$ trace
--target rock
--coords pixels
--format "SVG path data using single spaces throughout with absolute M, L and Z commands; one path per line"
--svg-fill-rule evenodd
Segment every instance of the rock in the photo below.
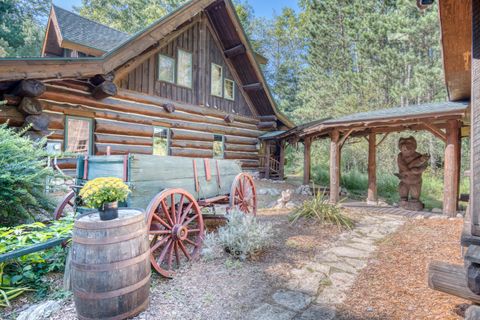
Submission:
M 337 247 L 330 249 L 330 251 L 339 257 L 345 257 L 359 259 L 367 258 L 368 254 L 367 252 L 352 248 L 348 247 Z
M 300 185 L 295 191 L 296 194 L 303 195 L 309 195 L 309 196 L 313 195 L 313 194 L 309 185 Z
M 275 292 L 272 297 L 274 301 L 278 304 L 287 308 L 295 311 L 299 311 L 305 308 L 311 302 L 312 298 L 308 295 L 297 291 L 284 290 L 280 290 Z
M 415 218 L 413 219 L 420 220 L 425 219 L 425 216 L 422 214 L 415 216 Z
M 335 319 L 336 315 L 336 310 L 331 307 L 320 305 L 313 305 L 304 311 L 298 319 L 301 320 L 331 320 Z
M 268 193 L 268 189 L 267 189 L 262 188 L 261 190 L 260 188 L 257 192 L 257 195 L 267 195 Z
M 248 319 L 263 320 L 288 320 L 292 319 L 295 315 L 295 311 L 286 310 L 280 307 L 275 306 L 265 303 L 251 312 L 246 318 Z
M 346 295 L 343 291 L 338 288 L 334 287 L 326 287 L 318 297 L 316 301 L 319 304 L 323 305 L 328 304 L 326 305 L 335 304 L 340 304 L 345 300 L 346 296 Z
M 459 213 L 455 216 L 458 218 L 462 219 L 465 217 L 461 214 Z
M 480 306 L 472 305 L 466 310 L 465 315 L 465 320 L 479 320 L 480 318 Z
M 443 213 L 442 209 L 438 208 L 434 208 L 430 211 L 433 213 L 441 214 Z
M 280 193 L 277 189 L 273 188 L 261 188 L 263 189 L 259 189 L 257 192 L 258 195 L 269 195 L 276 196 L 280 195 Z
M 448 219 L 448 216 L 441 214 L 435 214 L 437 215 L 433 215 L 429 217 L 429 219 L 440 220 L 444 220 Z
M 298 207 L 298 204 L 294 202 L 290 202 L 286 204 L 285 207 L 286 208 L 290 209 L 294 209 L 294 208 Z
M 58 301 L 49 300 L 48 301 L 30 306 L 29 308 L 21 312 L 17 318 L 17 320 L 36 320 L 49 319 L 51 314 L 55 312 L 60 309 L 60 305 Z

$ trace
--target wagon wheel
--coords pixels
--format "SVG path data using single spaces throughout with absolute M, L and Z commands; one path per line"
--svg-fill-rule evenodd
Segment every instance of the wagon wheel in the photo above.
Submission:
M 54 212 L 54 216 L 55 220 L 58 220 L 66 215 L 66 213 L 70 211 L 74 212 L 75 193 L 74 191 L 70 191 L 56 207 Z
M 148 220 L 147 222 L 151 251 L 150 258 L 152 266 L 157 272 L 166 277 L 172 277 L 174 273 L 174 268 L 178 268 L 181 264 L 198 257 L 200 253 L 204 232 L 204 226 L 203 219 L 200 208 L 192 195 L 183 189 L 167 189 L 156 195 L 151 201 L 147 209 Z
M 252 177 L 245 173 L 239 173 L 235 178 L 233 183 L 231 187 L 230 198 L 230 209 L 235 208 L 246 214 L 251 214 L 256 215 L 257 207 L 256 188 Z

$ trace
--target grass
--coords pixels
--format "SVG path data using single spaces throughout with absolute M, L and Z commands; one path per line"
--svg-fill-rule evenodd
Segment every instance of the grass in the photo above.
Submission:
M 443 190 L 443 172 L 439 171 L 426 170 L 423 176 L 423 180 L 421 200 L 425 203 L 425 209 L 442 208 Z M 353 170 L 352 171 L 342 172 L 341 179 L 341 186 L 347 189 L 351 198 L 362 200 L 366 197 L 368 186 L 368 174 Z M 391 173 L 384 173 L 380 171 L 377 174 L 377 189 L 379 197 L 390 204 L 399 202 L 398 189 L 399 179 Z M 329 174 L 328 167 L 321 166 L 312 167 L 312 177 L 316 184 L 325 185 L 329 185 Z M 469 183 L 468 179 L 461 179 L 460 188 L 460 193 L 469 193 Z

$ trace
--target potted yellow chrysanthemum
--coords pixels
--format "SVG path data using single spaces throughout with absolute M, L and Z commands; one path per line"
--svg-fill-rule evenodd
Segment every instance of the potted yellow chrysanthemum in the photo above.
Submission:
M 105 178 L 97 178 L 89 181 L 84 185 L 79 194 L 86 206 L 90 208 L 95 208 L 99 210 L 100 220 L 111 220 L 118 217 L 118 202 L 126 200 L 130 191 L 129 187 L 119 178 L 107 177 Z

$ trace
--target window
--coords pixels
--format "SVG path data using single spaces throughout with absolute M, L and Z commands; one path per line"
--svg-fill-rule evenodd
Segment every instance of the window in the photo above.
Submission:
M 216 158 L 223 158 L 224 156 L 224 137 L 221 135 L 214 135 L 213 152 L 213 157 Z
M 179 49 L 178 52 L 178 59 L 177 80 L 177 84 L 183 86 L 190 88 L 192 87 L 192 54 L 183 50 Z
M 159 55 L 159 63 L 158 76 L 158 80 L 173 83 L 175 82 L 175 59 L 172 58 L 164 55 Z
M 66 119 L 65 142 L 65 151 L 74 153 L 83 154 L 92 154 L 92 141 L 93 123 L 92 119 L 86 118 L 75 117 L 67 116 Z
M 224 95 L 225 99 L 231 100 L 235 100 L 235 82 L 229 79 L 225 79 L 224 84 Z
M 169 130 L 168 128 L 160 127 L 154 127 L 153 144 L 153 154 L 156 155 L 165 156 L 169 155 Z
M 223 70 L 221 66 L 212 63 L 211 68 L 211 94 L 215 96 L 222 97 L 223 97 L 223 90 L 222 86 L 223 74 Z

